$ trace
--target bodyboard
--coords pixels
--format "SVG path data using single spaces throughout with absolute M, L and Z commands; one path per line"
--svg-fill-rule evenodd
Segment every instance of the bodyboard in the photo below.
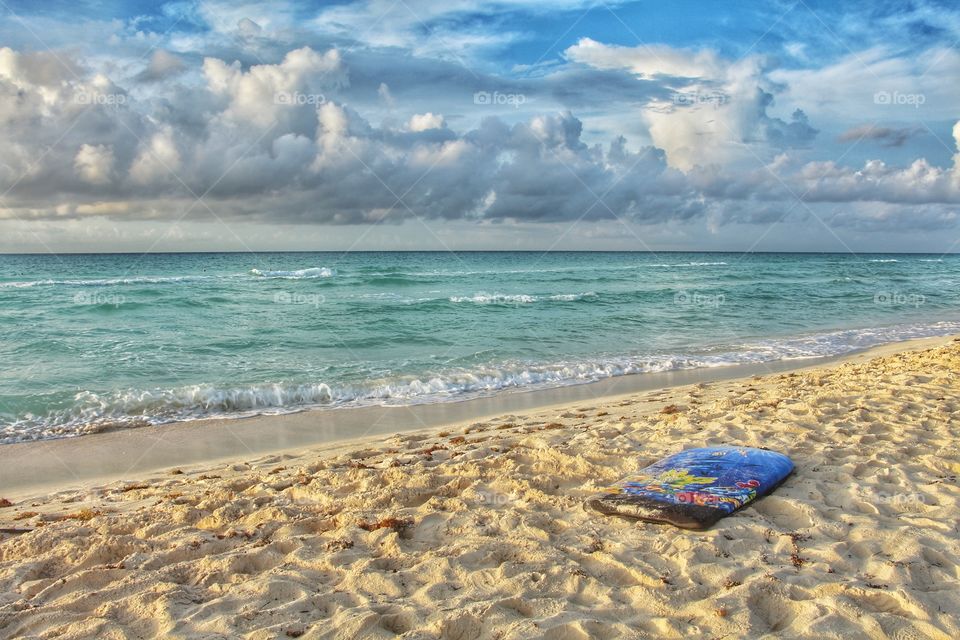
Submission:
M 684 529 L 704 529 L 774 490 L 791 474 L 795 466 L 787 455 L 762 449 L 742 447 L 708 447 L 691 449 L 669 456 L 643 469 L 636 475 L 626 478 L 587 500 L 586 505 L 604 514 L 625 516 L 651 522 L 668 523 Z

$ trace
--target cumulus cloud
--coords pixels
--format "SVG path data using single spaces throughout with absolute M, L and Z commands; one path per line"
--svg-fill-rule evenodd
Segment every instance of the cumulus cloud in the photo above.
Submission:
M 497 224 L 503 222 L 543 224 L 581 220 L 651 223 L 709 220 L 709 224 L 769 224 L 800 198 L 808 204 L 882 203 L 887 216 L 858 226 L 848 217 L 837 217 L 850 228 L 885 228 L 896 221 L 922 229 L 954 223 L 946 208 L 960 203 L 960 160 L 944 168 L 921 158 L 902 166 L 871 159 L 858 167 L 803 157 L 801 151 L 817 139 L 817 129 L 803 110 L 789 102 L 784 86 L 772 80 L 767 61 L 755 57 L 732 62 L 711 51 L 611 46 L 584 39 L 565 52 L 572 65 L 538 79 L 497 84 L 494 77 L 455 77 L 463 110 L 474 109 L 469 119 L 447 109 L 411 109 L 379 121 L 370 114 L 383 107 L 399 108 L 391 87 L 411 79 L 390 77 L 390 87 L 366 65 L 353 66 L 338 48 L 291 47 L 268 62 L 246 62 L 209 55 L 190 67 L 186 57 L 151 59 L 152 78 L 126 76 L 139 86 L 122 87 L 82 60 L 63 66 L 48 54 L 0 50 L 0 120 L 3 188 L 11 187 L 6 216 L 28 218 L 94 216 L 127 220 L 179 217 L 198 195 L 223 218 L 255 222 L 347 225 L 405 221 L 412 218 Z M 551 95 L 585 106 L 588 76 L 624 99 L 624 112 L 641 131 L 634 139 L 607 131 L 590 131 L 590 117 L 545 101 Z M 524 109 L 493 110 L 473 102 L 472 88 L 525 95 Z M 896 130 L 863 132 L 884 144 L 897 138 Z M 425 65 L 432 81 L 442 82 L 450 67 Z M 920 206 L 913 218 L 902 215 L 904 206 Z M 221 26 L 236 30 L 234 15 Z M 772 111 L 786 101 L 782 118 Z
M 139 154 L 134 161 L 129 172 L 131 178 L 136 184 L 145 185 L 168 183 L 175 181 L 181 169 L 181 155 L 174 139 L 173 129 L 166 127 L 152 135 L 149 139 L 143 143 Z
M 107 184 L 111 179 L 115 160 L 112 147 L 105 145 L 98 145 L 82 144 L 73 162 L 78 176 L 85 181 L 91 184 L 98 185 Z
M 227 63 L 217 58 L 205 58 L 203 69 L 209 91 L 223 99 L 226 109 L 219 115 L 234 122 L 267 126 L 279 121 L 289 122 L 307 108 L 314 108 L 325 100 L 324 88 L 343 84 L 347 81 L 338 51 L 334 48 L 322 54 L 307 47 L 289 51 L 279 64 L 266 64 L 254 65 L 245 72 L 239 62 Z
M 818 133 L 802 110 L 795 109 L 788 121 L 769 115 L 768 111 L 774 104 L 774 84 L 767 76 L 765 61 L 756 56 L 729 62 L 712 51 L 679 49 L 663 46 L 640 45 L 633 47 L 606 45 L 585 37 L 565 51 L 566 56 L 573 61 L 599 69 L 624 69 L 635 75 L 638 80 L 659 81 L 672 91 L 667 99 L 651 100 L 641 114 L 648 123 L 652 140 L 657 147 L 664 149 L 670 165 L 688 171 L 697 165 L 713 163 L 727 165 L 739 161 L 754 161 L 768 155 L 774 149 L 807 147 Z
M 419 132 L 434 129 L 439 129 L 446 126 L 444 119 L 441 115 L 428 112 L 424 114 L 414 114 L 410 119 L 407 125 L 410 131 Z

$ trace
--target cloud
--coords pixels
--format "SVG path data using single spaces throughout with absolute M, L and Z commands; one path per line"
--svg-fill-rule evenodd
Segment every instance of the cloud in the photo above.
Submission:
M 109 183 L 112 177 L 115 160 L 112 147 L 105 145 L 98 145 L 82 144 L 75 157 L 74 164 L 77 174 L 82 180 L 95 185 L 101 185 Z
M 174 133 L 171 127 L 166 127 L 155 133 L 141 145 L 141 150 L 129 170 L 130 177 L 135 184 L 147 186 L 151 185 L 171 183 L 177 180 L 179 173 L 182 169 L 182 161 L 180 152 L 174 139 Z
M 409 119 L 408 127 L 410 131 L 417 132 L 426 131 L 432 129 L 439 129 L 444 128 L 446 124 L 442 115 L 430 113 L 429 112 L 424 114 L 415 114 Z
M 525 29 L 516 27 L 516 22 L 492 17 L 499 13 L 508 15 L 553 14 L 566 11 L 583 11 L 593 4 L 587 0 L 562 0 L 545 5 L 534 0 L 451 0 L 444 2 L 425 0 L 409 0 L 400 3 L 387 0 L 360 0 L 356 2 L 335 4 L 324 9 L 308 23 L 312 30 L 351 42 L 377 48 L 401 48 L 421 57 L 431 57 L 461 62 L 476 57 L 485 51 L 496 50 L 528 37 Z M 476 20 L 479 15 L 492 16 L 487 20 Z M 610 2 L 609 6 L 616 6 L 619 2 Z
M 960 100 L 960 85 L 954 81 L 960 74 L 960 52 L 948 47 L 932 46 L 913 55 L 906 55 L 897 47 L 886 44 L 859 51 L 846 53 L 841 57 L 822 66 L 772 69 L 768 77 L 781 88 L 778 98 L 800 107 L 815 120 L 858 123 L 871 122 L 882 126 L 882 122 L 915 120 L 920 117 L 923 121 L 955 120 L 957 116 L 956 106 Z
M 157 82 L 174 76 L 183 72 L 186 68 L 182 60 L 175 55 L 167 51 L 161 49 L 154 52 L 147 67 L 140 73 L 136 76 L 136 80 L 143 82 Z
M 952 133 L 956 147 L 958 151 L 953 157 L 954 169 L 954 179 L 960 181 L 960 119 L 953 125 Z
M 884 147 L 901 147 L 911 138 L 922 131 L 917 127 L 894 128 L 869 125 L 861 125 L 847 130 L 838 136 L 837 141 L 842 142 L 856 142 L 862 140 L 871 140 L 877 142 Z
M 117 85 L 98 59 L 0 49 L 0 188 L 11 188 L 4 217 L 66 219 L 79 216 L 124 220 L 174 220 L 190 207 L 209 207 L 225 220 L 263 224 L 364 225 L 417 219 L 484 225 L 558 225 L 580 220 L 597 225 L 614 222 L 673 225 L 702 221 L 714 230 L 726 225 L 773 224 L 787 211 L 836 205 L 847 207 L 833 218 L 850 229 L 933 228 L 955 222 L 949 212 L 960 200 L 959 160 L 934 162 L 914 157 L 902 164 L 876 158 L 843 165 L 815 155 L 820 124 L 790 82 L 812 83 L 812 76 L 783 74 L 774 61 L 758 55 L 735 61 L 712 50 L 659 46 L 622 47 L 584 38 L 565 51 L 567 62 L 530 77 L 483 74 L 447 61 L 360 49 L 304 45 L 291 12 L 271 16 L 243 5 L 216 19 L 205 45 L 221 55 L 164 47 L 153 53 L 146 68 L 135 58 L 117 66 L 126 81 Z M 907 145 L 900 127 L 847 128 L 840 137 L 865 134 L 883 147 Z M 479 104 L 473 96 L 483 91 L 516 97 L 513 104 Z M 837 69 L 820 76 L 840 83 Z M 885 212 L 882 219 L 870 212 L 867 202 Z
M 347 80 L 338 50 L 332 49 L 322 55 L 307 46 L 288 52 L 279 64 L 266 64 L 254 65 L 245 72 L 239 62 L 228 64 L 217 58 L 206 58 L 202 66 L 208 89 L 223 100 L 226 108 L 219 116 L 235 122 L 266 126 L 276 122 L 292 123 L 306 111 L 325 101 L 324 88 L 345 84 Z
M 237 23 L 237 29 L 244 37 L 254 37 L 260 35 L 262 31 L 262 27 L 256 22 L 247 17 L 242 17 Z
M 801 109 L 796 109 L 792 114 L 789 123 L 778 118 L 762 117 L 761 121 L 765 128 L 765 137 L 770 144 L 779 148 L 803 148 L 809 146 L 819 132 L 809 124 L 809 119 Z
M 396 108 L 396 101 L 391 92 L 389 87 L 385 82 L 381 82 L 378 88 L 377 94 L 388 109 L 392 109 Z
M 725 60 L 713 51 L 680 49 L 663 46 L 640 45 L 633 47 L 606 45 L 585 37 L 564 52 L 569 59 L 594 68 L 606 70 L 619 69 L 628 70 L 639 81 L 657 81 L 670 90 L 668 99 L 653 99 L 644 106 L 641 116 L 648 122 L 651 138 L 656 146 L 665 150 L 669 165 L 688 171 L 697 165 L 714 163 L 724 165 L 745 161 L 750 163 L 769 157 L 776 149 L 808 147 L 818 133 L 802 110 L 794 109 L 789 121 L 767 114 L 774 103 L 774 92 L 780 88 L 768 78 L 766 61 L 756 56 L 734 61 Z
M 719 77 L 724 71 L 725 66 L 714 52 L 709 50 L 685 50 L 663 45 L 642 45 L 631 47 L 604 44 L 589 38 L 583 38 L 566 50 L 565 54 L 569 59 L 600 69 L 626 69 L 640 77 L 649 79 L 663 77 L 671 78 L 706 79 Z

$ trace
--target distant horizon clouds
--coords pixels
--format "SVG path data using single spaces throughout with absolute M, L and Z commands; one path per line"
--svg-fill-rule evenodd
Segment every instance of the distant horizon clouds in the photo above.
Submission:
M 680 2 L 665 9 L 638 2 L 495 2 L 481 0 L 317 3 L 194 1 L 113 5 L 9 2 L 0 33 L 0 252 L 340 249 L 555 249 L 879 251 L 957 251 L 960 233 L 960 7 L 930 0 L 904 6 L 863 3 L 777 2 L 759 8 Z

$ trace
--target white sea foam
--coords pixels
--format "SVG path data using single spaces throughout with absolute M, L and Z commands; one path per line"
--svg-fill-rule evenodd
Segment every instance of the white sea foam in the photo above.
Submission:
M 396 375 L 386 381 L 345 385 L 332 382 L 259 384 L 231 387 L 196 385 L 173 389 L 129 390 L 103 394 L 84 392 L 77 394 L 70 409 L 40 417 L 30 416 L 0 426 L 0 443 L 80 435 L 103 429 L 215 417 L 239 417 L 269 413 L 288 413 L 316 407 L 419 404 L 477 397 L 511 389 L 531 389 L 584 383 L 622 375 L 834 356 L 886 343 L 960 332 L 960 321 L 929 324 L 846 330 L 786 338 L 774 338 L 738 345 L 718 345 L 701 353 L 610 356 L 576 362 L 531 363 L 515 362 L 450 370 L 428 377 Z
M 664 267 L 668 268 L 677 267 L 693 267 L 716 266 L 725 266 L 729 263 L 720 261 L 721 262 L 698 262 L 676 263 L 660 263 L 640 264 L 639 267 Z
M 202 281 L 216 279 L 222 276 L 192 275 L 186 276 L 143 276 L 103 279 L 73 279 L 57 280 L 49 279 L 33 281 L 22 281 L 0 282 L 0 288 L 27 288 L 41 286 L 96 286 L 100 287 L 122 285 L 159 284 Z
M 868 262 L 875 263 L 896 263 L 900 261 L 896 259 L 895 259 L 872 259 Z
M 134 276 L 115 278 L 65 279 L 48 279 L 28 281 L 18 281 L 0 282 L 0 288 L 25 288 L 51 286 L 89 286 L 100 287 L 126 285 L 169 284 L 237 279 L 245 276 L 241 274 L 222 274 L 218 275 L 195 274 L 176 276 Z M 252 268 L 249 274 L 266 279 L 303 279 L 332 277 L 336 275 L 336 270 L 325 267 L 316 267 L 297 270 L 283 271 L 264 271 Z
M 296 270 L 269 270 L 251 269 L 250 273 L 255 276 L 266 278 L 287 279 L 329 278 L 337 275 L 336 270 L 326 267 L 315 267 Z
M 546 300 L 553 301 L 576 301 L 596 297 L 597 293 L 591 292 L 572 294 L 558 294 L 546 296 L 538 296 L 523 294 L 505 294 L 495 293 L 491 294 L 482 292 L 471 296 L 454 296 L 447 298 L 451 303 L 497 304 L 501 305 L 522 304 L 530 304 Z
M 560 301 L 577 301 L 585 299 L 589 299 L 597 297 L 596 292 L 584 292 L 586 293 L 572 294 L 558 294 L 549 296 L 549 300 Z
M 458 303 L 495 304 L 529 304 L 535 302 L 538 298 L 529 295 L 519 294 L 479 293 L 471 296 L 453 296 L 449 298 L 449 302 Z

